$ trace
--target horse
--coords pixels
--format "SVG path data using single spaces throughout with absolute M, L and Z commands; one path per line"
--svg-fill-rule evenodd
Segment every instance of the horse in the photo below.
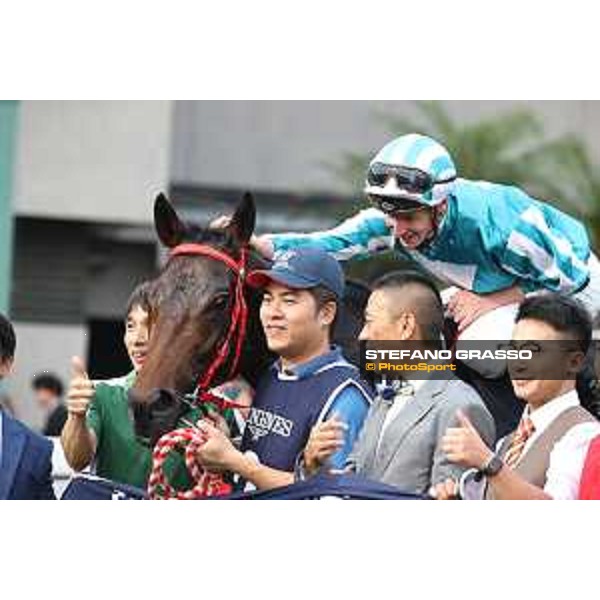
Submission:
M 247 270 L 266 266 L 257 254 L 248 252 L 248 243 L 254 230 L 256 214 L 254 200 L 250 194 L 245 194 L 235 210 L 229 225 L 224 230 L 215 230 L 184 223 L 166 197 L 160 193 L 154 204 L 155 229 L 161 242 L 172 254 L 152 284 L 150 295 L 150 321 L 151 338 L 146 359 L 130 392 L 136 433 L 153 444 L 165 433 L 173 430 L 186 408 L 186 395 L 193 393 L 200 383 L 202 393 L 239 373 L 252 384 L 272 359 L 258 317 L 260 294 L 243 282 Z
M 160 242 L 170 251 L 171 257 L 151 285 L 150 300 L 150 316 L 151 338 L 146 359 L 130 392 L 130 401 L 133 411 L 136 433 L 153 444 L 164 434 L 174 429 L 186 408 L 186 397 L 193 393 L 200 383 L 200 393 L 206 397 L 207 388 L 219 385 L 239 372 L 253 387 L 262 372 L 276 358 L 268 349 L 259 318 L 260 292 L 244 284 L 244 275 L 250 269 L 267 267 L 268 263 L 256 253 L 248 252 L 248 244 L 255 228 L 256 210 L 252 195 L 245 194 L 236 208 L 228 226 L 222 230 L 205 228 L 183 222 L 167 198 L 161 194 L 155 199 L 154 212 L 155 228 Z M 348 359 L 356 364 L 360 362 L 358 337 L 369 292 L 368 288 L 360 282 L 348 281 L 332 341 L 340 345 Z M 243 320 L 239 314 L 241 303 L 247 307 L 247 315 Z M 235 356 L 238 345 L 239 357 Z

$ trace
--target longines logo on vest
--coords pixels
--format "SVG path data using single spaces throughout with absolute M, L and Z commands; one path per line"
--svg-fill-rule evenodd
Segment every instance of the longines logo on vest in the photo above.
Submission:
M 294 422 L 290 420 L 268 411 L 256 408 L 252 408 L 250 414 L 247 424 L 252 435 L 254 441 L 270 433 L 274 433 L 283 437 L 290 437 Z

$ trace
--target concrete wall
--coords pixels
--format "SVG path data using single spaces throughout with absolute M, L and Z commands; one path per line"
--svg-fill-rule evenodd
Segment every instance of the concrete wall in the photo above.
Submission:
M 382 113 L 408 116 L 416 114 L 414 103 L 406 101 L 202 101 L 176 103 L 174 120 L 171 177 L 172 181 L 218 186 L 303 192 L 310 191 L 342 191 L 343 185 L 326 165 L 348 151 L 373 153 L 395 134 L 377 116 Z M 570 131 L 580 134 L 589 144 L 600 163 L 600 101 L 452 101 L 445 104 L 454 117 L 469 122 L 516 107 L 527 108 L 540 115 L 550 136 Z
M 92 260 L 93 270 L 85 289 L 83 299 L 83 309 L 86 318 L 115 319 L 119 320 L 123 317 L 128 299 L 135 286 L 145 280 L 154 276 L 157 270 L 157 258 L 156 249 L 150 244 L 127 244 L 111 242 L 103 244 L 95 244 Z
M 29 101 L 21 103 L 14 191 L 14 207 L 17 215 L 108 222 L 149 223 L 152 215 L 151 200 L 157 192 L 166 188 L 169 180 L 169 163 L 172 103 L 152 101 L 145 102 L 113 101 Z
M 87 342 L 85 326 L 47 325 L 37 323 L 15 322 L 14 325 L 17 337 L 17 350 L 15 358 L 15 366 L 12 374 L 6 382 L 8 391 L 12 399 L 17 416 L 35 428 L 41 427 L 43 423 L 43 417 L 33 400 L 33 396 L 30 386 L 30 381 L 35 374 L 44 371 L 52 372 L 58 375 L 66 386 L 70 378 L 70 359 L 74 354 L 85 358 L 87 351 Z

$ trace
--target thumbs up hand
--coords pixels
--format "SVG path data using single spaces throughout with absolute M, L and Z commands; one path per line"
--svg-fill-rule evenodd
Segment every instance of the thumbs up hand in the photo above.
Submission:
M 75 356 L 72 359 L 72 377 L 69 386 L 66 403 L 69 414 L 81 417 L 85 417 L 90 403 L 95 393 L 94 386 L 88 375 L 84 364 L 81 358 Z
M 493 454 L 493 453 L 482 440 L 479 434 L 469 419 L 460 409 L 456 414 L 459 427 L 449 427 L 442 439 L 441 446 L 450 461 L 467 467 L 471 467 L 479 469 L 483 468 Z

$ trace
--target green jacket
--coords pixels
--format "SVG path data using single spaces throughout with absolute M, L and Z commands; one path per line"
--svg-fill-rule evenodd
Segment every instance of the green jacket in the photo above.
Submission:
M 142 488 L 146 488 L 152 465 L 152 449 L 140 442 L 135 434 L 133 420 L 130 414 L 127 395 L 136 378 L 133 371 L 124 377 L 96 382 L 95 395 L 87 415 L 88 426 L 94 431 L 97 438 L 97 447 L 95 459 L 95 471 L 98 476 Z M 187 489 L 192 485 L 181 453 L 172 453 L 165 462 L 165 473 L 169 481 L 178 489 Z M 195 422 L 202 417 L 199 409 L 192 409 L 183 417 L 187 420 Z

